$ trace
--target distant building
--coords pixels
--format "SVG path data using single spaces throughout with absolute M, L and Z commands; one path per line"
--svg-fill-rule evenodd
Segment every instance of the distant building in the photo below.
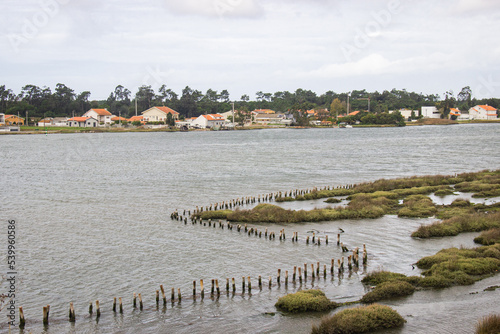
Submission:
M 114 116 L 106 109 L 91 109 L 81 116 L 83 117 L 90 117 L 96 119 L 99 123 L 100 124 L 111 124 L 111 118 Z
M 50 117 L 46 117 L 38 122 L 38 126 L 40 127 L 45 126 L 54 126 L 58 127 L 67 126 L 67 122 L 68 118 L 66 117 L 53 117 L 55 118 Z
M 140 123 L 145 124 L 144 117 L 142 116 L 134 116 L 130 118 L 127 120 L 131 123 L 137 121 L 142 122 Z
M 5 114 L 1 113 L 0 114 L 0 125 L 4 125 L 5 123 Z
M 438 109 L 434 106 L 425 106 L 421 107 L 421 116 L 424 118 L 441 118 L 441 114 Z
M 205 128 L 210 128 L 219 127 L 225 124 L 227 122 L 226 121 L 222 115 L 218 114 L 209 114 L 205 115 L 201 115 L 190 123 L 192 127 Z
M 74 127 L 97 127 L 99 124 L 98 120 L 94 118 L 90 117 L 74 117 L 67 120 L 67 126 Z
M 405 119 L 409 119 L 412 118 L 412 114 L 413 112 L 413 117 L 415 117 L 415 119 L 418 115 L 418 110 L 412 110 L 404 108 L 399 110 L 399 111 Z
M 20 117 L 16 115 L 4 115 L 4 123 L 9 126 L 12 125 L 24 125 L 24 118 Z
M 497 109 L 488 105 L 476 105 L 476 106 L 469 109 L 469 113 L 470 119 L 487 120 L 493 120 L 497 119 Z
M 143 111 L 142 113 L 145 122 L 166 122 L 169 113 L 170 114 L 172 115 L 172 119 L 175 121 L 179 119 L 179 113 L 176 111 L 168 107 L 162 107 L 156 106 Z
M 459 118 L 461 115 L 461 113 L 459 109 L 455 108 L 450 108 L 449 118 L 452 119 L 459 119 Z

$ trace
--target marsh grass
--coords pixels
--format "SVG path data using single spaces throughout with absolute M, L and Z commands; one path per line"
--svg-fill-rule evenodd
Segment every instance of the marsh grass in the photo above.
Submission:
M 489 214 L 483 213 L 477 213 L 457 216 L 438 222 L 428 225 L 422 225 L 416 231 L 412 233 L 412 237 L 426 238 L 433 237 L 454 236 L 464 232 L 477 232 L 500 227 L 500 212 L 494 212 Z
M 494 314 L 481 318 L 483 319 L 479 320 L 476 326 L 475 333 L 478 334 L 496 334 L 500 333 L 500 314 L 494 315 Z
M 307 312 L 321 312 L 330 310 L 334 308 L 338 307 L 338 304 L 329 300 L 322 291 L 318 290 L 305 290 L 290 294 L 288 294 L 279 298 L 275 306 L 279 310 L 288 312 L 292 313 Z
M 492 245 L 496 243 L 500 243 L 500 228 L 495 228 L 485 231 L 483 231 L 478 237 L 474 238 L 474 242 L 484 245 Z
M 367 293 L 359 300 L 363 303 L 371 303 L 392 298 L 406 296 L 411 295 L 415 291 L 415 287 L 411 284 L 405 281 L 397 280 L 391 280 L 379 284 L 371 291 Z
M 430 198 L 424 195 L 410 195 L 405 199 L 403 203 L 404 207 L 398 212 L 398 217 L 407 217 L 424 218 L 433 216 L 437 211 L 436 207 Z
M 312 331 L 313 334 L 333 334 L 356 333 L 364 333 L 384 329 L 400 327 L 404 325 L 405 321 L 396 311 L 389 307 L 384 305 L 372 304 L 372 305 L 346 309 L 339 312 L 330 317 L 327 317 L 322 320 L 319 326 L 313 326 Z

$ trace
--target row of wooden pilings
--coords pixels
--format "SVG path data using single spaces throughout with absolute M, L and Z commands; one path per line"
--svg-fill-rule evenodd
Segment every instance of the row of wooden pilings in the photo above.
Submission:
M 253 227 L 250 227 L 246 224 L 243 225 L 239 224 L 236 227 L 237 232 L 243 232 L 248 233 L 248 237 L 254 235 L 259 238 L 263 237 L 270 240 L 276 240 L 276 232 L 268 231 L 268 227 L 264 229 L 264 232 Z M 220 220 L 217 222 L 211 220 L 211 219 L 204 221 L 200 218 L 191 218 L 191 224 L 195 225 L 198 224 L 205 226 L 216 228 L 217 226 L 222 229 L 226 228 L 233 231 L 234 225 L 228 222 L 224 223 Z M 306 236 L 305 243 L 308 244 L 321 245 L 321 238 L 316 236 L 314 232 L 312 236 Z M 170 215 L 173 220 L 182 221 L 187 225 L 187 217 L 180 216 L 176 211 Z M 285 229 L 281 229 L 279 232 L 279 241 L 285 241 L 286 239 Z M 337 245 L 341 246 L 344 252 L 348 251 L 346 247 L 340 241 L 340 232 L 337 235 Z M 291 240 L 293 242 L 298 242 L 298 232 L 293 232 Z M 328 235 L 325 235 L 324 240 L 325 244 L 329 245 L 329 240 Z
M 310 189 L 302 190 L 296 189 L 288 191 L 282 192 L 282 191 L 254 196 L 248 196 L 240 198 L 232 199 L 233 200 L 219 202 L 205 206 L 197 206 L 194 210 L 193 214 L 198 214 L 204 211 L 214 211 L 226 209 L 231 209 L 239 206 L 264 202 L 268 202 L 282 198 L 296 197 L 315 192 L 324 190 L 345 189 L 351 189 L 355 187 L 355 185 L 351 185 L 337 186 L 333 187 L 327 186 L 320 188 L 315 187 Z M 190 209 L 188 215 L 192 215 Z M 187 213 L 184 211 L 184 215 Z
M 270 290 L 275 285 L 288 287 L 290 280 L 292 284 L 307 282 L 308 276 L 308 265 L 306 262 L 303 266 L 294 266 L 292 274 L 290 279 L 288 270 L 284 272 L 283 282 L 281 269 L 277 270 L 276 284 L 271 276 L 269 276 L 267 285 Z M 359 268 L 359 248 L 355 248 L 352 255 L 347 256 L 347 267 L 350 273 L 355 268 Z M 198 296 L 197 289 L 197 281 L 193 280 L 192 299 L 195 300 L 199 297 L 202 301 L 205 297 L 205 290 L 204 281 L 202 278 L 199 282 L 200 292 Z M 165 291 L 164 286 L 160 284 L 160 289 L 155 292 L 156 308 L 159 308 L 161 299 L 164 308 L 167 308 L 167 297 Z M 242 276 L 241 287 L 241 294 L 244 295 L 247 291 L 251 295 L 252 287 L 251 276 Z M 211 283 L 210 298 L 219 298 L 221 294 L 221 290 L 218 279 L 212 279 Z M 313 281 L 321 278 L 321 269 L 320 262 L 316 262 L 316 268 L 313 262 L 310 265 L 310 275 Z M 124 308 L 122 298 L 113 298 L 112 313 L 124 314 Z M 143 312 L 144 304 L 141 293 L 133 293 L 133 309 L 138 309 Z M 235 295 L 237 290 L 234 276 L 232 279 L 226 278 L 225 289 L 227 296 L 231 293 Z M 180 304 L 182 300 L 182 296 L 180 288 L 177 289 L 177 299 L 175 296 L 175 288 L 171 288 L 171 292 L 170 301 L 173 305 L 175 301 Z M 43 307 L 43 322 L 44 326 L 49 326 L 49 320 L 50 304 Z M 337 259 L 337 269 L 339 277 L 344 273 L 345 268 L 344 257 Z M 24 330 L 26 322 L 23 308 L 19 306 L 19 327 Z M 76 322 L 76 314 L 72 301 L 69 305 L 69 313 L 68 318 L 69 322 Z M 95 300 L 95 315 L 98 320 L 101 315 L 101 310 L 99 300 Z M 362 263 L 364 267 L 367 263 L 367 255 L 366 246 L 363 245 Z M 335 259 L 331 259 L 330 268 L 329 272 L 333 280 L 335 269 Z M 265 283 L 261 275 L 258 275 L 258 289 L 262 290 Z M 322 270 L 324 280 L 328 275 L 327 264 L 324 264 Z M 94 304 L 90 302 L 88 310 L 89 315 L 94 315 Z

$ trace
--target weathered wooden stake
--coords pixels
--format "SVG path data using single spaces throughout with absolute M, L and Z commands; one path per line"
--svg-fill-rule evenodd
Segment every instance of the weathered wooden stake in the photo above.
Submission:
M 314 264 L 312 263 L 311 264 L 311 268 L 312 278 L 314 281 L 315 275 Z
M 203 279 L 201 279 L 200 282 L 201 298 L 202 299 L 204 299 L 204 292 Z
M 19 307 L 19 327 L 20 329 L 24 329 L 25 327 L 25 319 L 23 309 L 22 307 Z
M 123 298 L 119 297 L 119 309 L 120 313 L 123 313 L 123 310 L 122 299 Z
M 258 280 L 259 289 L 262 290 L 262 278 L 260 274 Z
M 214 294 L 215 289 L 214 284 L 215 286 L 215 281 L 213 278 L 211 281 L 211 296 L 215 295 Z
M 302 267 L 298 267 L 299 282 L 302 283 L 302 275 L 301 273 Z
M 332 277 L 334 274 L 334 262 L 335 262 L 333 258 L 331 260 L 331 270 L 330 270 Z
M 193 284 L 193 298 L 196 299 L 196 282 L 194 279 Z
M 305 262 L 304 267 L 304 280 L 307 280 L 307 265 Z
M 139 307 L 142 312 L 143 309 L 143 303 L 141 293 L 138 294 L 139 302 Z
M 171 302 L 174 303 L 175 297 L 175 289 L 173 288 L 171 288 Z
M 292 278 L 292 282 L 295 283 L 296 281 L 296 276 L 297 266 L 294 266 Z
M 316 274 L 319 278 L 320 265 L 320 262 L 317 262 Z
M 352 257 L 350 254 L 348 257 L 348 268 L 350 272 L 352 269 Z
M 99 300 L 96 300 L 96 317 L 99 318 L 101 314 L 100 309 Z
M 229 290 L 229 286 L 230 286 L 229 282 L 229 278 L 226 278 L 226 291 L 228 294 Z
M 367 245 L 363 244 L 363 264 L 365 265 L 367 262 L 367 255 L 366 246 Z
M 112 310 L 114 311 L 112 312 L 116 312 L 116 297 L 114 297 Z
M 245 293 L 245 278 L 243 275 L 242 280 L 242 293 Z
M 328 235 L 326 235 L 325 238 L 325 242 L 328 246 Z
M 159 304 L 159 290 L 156 290 L 156 305 L 158 308 Z
M 306 239 L 306 244 L 309 244 L 309 236 L 307 236 Z
M 285 274 L 285 286 L 288 286 L 288 272 L 286 269 Z
M 70 322 L 76 322 L 76 319 L 74 307 L 72 302 L 70 302 L 69 319 Z
M 327 276 L 327 266 L 328 265 L 324 264 L 324 278 L 328 277 Z
M 233 276 L 232 281 L 232 289 L 233 295 L 236 291 L 235 279 Z
M 49 322 L 49 318 L 48 314 L 49 312 L 46 305 L 45 307 L 44 305 L 43 310 L 43 322 L 44 326 L 47 326 Z
M 281 269 L 278 269 L 277 283 L 279 287 L 280 285 L 280 281 Z
M 90 302 L 89 307 L 89 314 L 92 315 L 93 311 L 93 307 L 92 302 Z
M 272 287 L 272 278 L 273 277 L 269 276 L 269 289 L 273 288 Z
M 163 285 L 160 285 L 160 289 L 162 294 L 163 304 L 166 305 L 167 301 Z
M 251 292 L 251 278 L 252 277 L 248 276 L 248 290 L 250 294 Z
M 341 233 L 337 234 L 337 245 L 340 245 L 340 234 Z
M 133 307 L 134 309 L 137 307 L 136 298 L 137 300 L 136 294 L 134 291 L 133 296 Z

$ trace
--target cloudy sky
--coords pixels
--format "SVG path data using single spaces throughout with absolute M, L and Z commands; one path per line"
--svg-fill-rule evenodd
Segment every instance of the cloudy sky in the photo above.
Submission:
M 202 91 L 227 89 L 236 101 L 245 93 L 255 100 L 255 92 L 294 91 L 298 88 L 309 89 L 321 94 L 329 90 L 340 92 L 363 89 L 383 91 L 394 88 L 444 96 L 444 91 L 451 90 L 456 94 L 465 86 L 470 86 L 475 97 L 500 97 L 500 0 L 279 0 L 1 0 L 0 8 L 0 82 L 18 94 L 25 84 L 53 87 L 60 82 L 79 92 L 92 91 L 91 99 L 104 99 L 120 84 L 135 92 L 140 85 L 151 85 L 156 91 L 163 83 L 180 94 L 185 86 Z

